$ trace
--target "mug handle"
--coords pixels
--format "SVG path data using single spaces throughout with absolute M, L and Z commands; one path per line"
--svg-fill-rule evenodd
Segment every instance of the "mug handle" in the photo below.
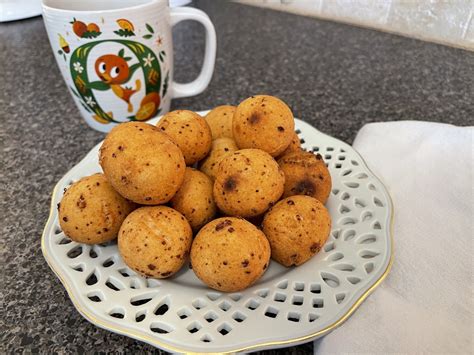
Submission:
M 205 28 L 206 32 L 204 61 L 200 73 L 196 79 L 189 83 L 183 84 L 173 81 L 172 88 L 173 98 L 181 98 L 196 95 L 204 91 L 208 85 L 212 77 L 215 65 L 216 51 L 216 33 L 213 25 L 207 14 L 200 10 L 188 7 L 178 7 L 170 9 L 171 27 L 184 20 L 194 20 L 201 23 Z

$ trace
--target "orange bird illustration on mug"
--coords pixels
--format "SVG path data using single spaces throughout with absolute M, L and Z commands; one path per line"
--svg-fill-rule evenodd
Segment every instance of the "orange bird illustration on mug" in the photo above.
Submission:
M 94 65 L 96 73 L 102 82 L 94 82 L 87 85 L 91 88 L 98 90 L 106 90 L 111 89 L 115 95 L 126 102 L 128 106 L 128 112 L 133 112 L 133 107 L 130 101 L 132 95 L 139 91 L 141 87 L 141 83 L 138 78 L 135 82 L 135 88 L 124 86 L 130 79 L 135 70 L 141 65 L 137 63 L 130 66 L 126 62 L 132 58 L 127 57 L 123 57 L 123 50 L 121 50 L 118 55 L 108 54 L 98 57 Z

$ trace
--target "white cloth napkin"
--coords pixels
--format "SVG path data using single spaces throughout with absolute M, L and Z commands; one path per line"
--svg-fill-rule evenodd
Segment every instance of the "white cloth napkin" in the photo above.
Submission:
M 371 353 L 376 354 L 399 353 L 435 353 L 472 354 L 474 333 L 473 302 L 473 239 L 474 139 L 474 127 L 458 127 L 445 124 L 405 121 L 368 124 L 360 130 L 353 145 L 388 188 L 393 199 L 395 211 L 394 228 L 395 260 L 391 272 L 381 285 L 340 328 L 314 343 L 314 354 Z

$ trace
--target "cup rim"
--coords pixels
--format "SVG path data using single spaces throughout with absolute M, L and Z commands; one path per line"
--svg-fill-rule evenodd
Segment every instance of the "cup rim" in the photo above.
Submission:
M 41 5 L 44 14 L 46 11 L 50 12 L 65 13 L 63 14 L 72 13 L 97 14 L 101 13 L 102 14 L 107 13 L 105 14 L 110 14 L 118 12 L 127 11 L 146 8 L 161 3 L 169 6 L 168 0 L 150 0 L 146 3 L 131 6 L 127 7 L 113 9 L 107 10 L 71 10 L 58 8 L 49 6 L 45 4 L 45 0 L 41 0 Z

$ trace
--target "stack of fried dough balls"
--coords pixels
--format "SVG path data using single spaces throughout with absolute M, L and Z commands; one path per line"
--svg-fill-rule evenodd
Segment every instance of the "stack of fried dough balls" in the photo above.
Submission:
M 190 110 L 177 110 L 164 115 L 156 125 L 139 122 L 122 123 L 111 130 L 100 148 L 99 161 L 104 173 L 83 178 L 72 185 L 65 193 L 59 207 L 60 224 L 65 234 L 77 242 L 91 244 L 108 242 L 118 237 L 119 252 L 127 265 L 141 275 L 156 278 L 167 278 L 177 273 L 190 257 L 192 268 L 197 277 L 211 288 L 225 292 L 235 292 L 250 287 L 265 273 L 272 259 L 288 267 L 301 265 L 317 253 L 327 240 L 331 227 L 331 218 L 324 205 L 331 190 L 331 176 L 321 156 L 302 150 L 291 110 L 281 99 L 267 95 L 257 95 L 244 100 L 238 106 L 222 105 L 212 110 L 204 117 Z

